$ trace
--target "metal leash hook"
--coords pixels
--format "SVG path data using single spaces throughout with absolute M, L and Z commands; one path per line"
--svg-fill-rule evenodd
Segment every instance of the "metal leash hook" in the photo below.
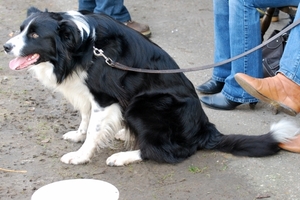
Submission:
M 105 61 L 109 66 L 113 66 L 113 62 L 111 58 L 109 58 L 104 55 L 104 51 L 101 49 L 99 49 L 93 46 L 94 51 L 93 49 L 93 51 L 95 56 L 102 56 L 105 60 Z

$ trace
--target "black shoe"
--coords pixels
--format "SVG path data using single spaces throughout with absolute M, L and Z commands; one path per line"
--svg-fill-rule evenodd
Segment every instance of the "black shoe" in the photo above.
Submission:
M 224 82 L 220 82 L 218 81 L 212 80 L 212 78 L 210 79 L 203 84 L 196 87 L 196 90 L 200 91 L 201 93 L 208 94 L 215 94 L 221 92 L 223 88 L 224 84 Z
M 222 93 L 216 93 L 218 94 L 208 96 L 204 96 L 200 98 L 200 101 L 207 106 L 214 109 L 227 110 L 232 110 L 236 108 L 238 106 L 242 104 L 242 103 L 235 102 L 227 99 Z

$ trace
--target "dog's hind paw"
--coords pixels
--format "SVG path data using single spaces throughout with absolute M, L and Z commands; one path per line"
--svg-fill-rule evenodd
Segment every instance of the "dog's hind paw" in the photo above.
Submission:
M 140 150 L 138 150 L 134 151 L 121 152 L 114 154 L 108 158 L 107 157 L 106 164 L 109 166 L 122 166 L 135 162 L 142 161 L 142 159 L 140 155 Z
M 90 160 L 89 156 L 88 156 L 77 151 L 75 152 L 71 152 L 66 154 L 61 157 L 61 161 L 66 164 L 71 164 L 75 165 L 88 163 Z
M 86 134 L 85 133 L 81 133 L 78 131 L 70 131 L 68 132 L 62 136 L 64 140 L 66 140 L 78 143 L 79 142 L 84 142 L 86 137 Z

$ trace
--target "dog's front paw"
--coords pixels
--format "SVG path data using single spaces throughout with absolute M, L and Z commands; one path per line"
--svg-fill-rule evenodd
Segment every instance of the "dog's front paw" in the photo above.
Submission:
M 107 157 L 106 164 L 109 166 L 123 166 L 134 162 L 141 161 L 142 161 L 142 159 L 140 155 L 140 151 L 138 149 L 137 151 L 133 151 L 123 152 L 116 153 L 112 155 L 108 158 Z
M 115 134 L 115 139 L 123 141 L 125 141 L 126 135 L 126 130 L 124 129 L 122 129 Z
M 78 131 L 70 131 L 63 135 L 63 139 L 66 140 L 78 143 L 79 142 L 84 142 L 85 138 L 86 138 L 86 134 L 82 133 L 81 133 Z
M 71 152 L 66 154 L 61 157 L 61 161 L 66 164 L 73 164 L 75 165 L 88 163 L 90 161 L 90 157 L 89 156 L 78 151 L 74 152 Z
M 107 158 L 106 163 L 109 166 L 122 166 L 126 165 L 126 161 L 123 157 L 122 154 L 124 154 L 124 152 L 122 152 L 114 154 Z

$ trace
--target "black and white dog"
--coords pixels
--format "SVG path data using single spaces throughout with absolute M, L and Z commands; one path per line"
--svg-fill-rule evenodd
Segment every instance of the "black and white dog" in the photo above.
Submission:
M 112 166 L 120 166 L 146 159 L 154 160 L 158 162 L 177 163 L 187 158 L 200 149 L 213 149 L 234 154 L 235 155 L 256 157 L 273 155 L 280 150 L 278 144 L 289 140 L 298 134 L 298 128 L 290 122 L 282 121 L 272 126 L 269 133 L 258 136 L 234 135 L 222 135 L 209 120 L 202 108 L 192 83 L 186 77 L 183 73 L 171 74 L 150 74 L 125 71 L 113 68 L 108 65 L 103 57 L 93 55 L 93 47 L 103 50 L 105 55 L 115 61 L 134 68 L 153 69 L 175 69 L 179 68 L 175 61 L 163 50 L 137 32 L 116 21 L 105 15 L 74 11 L 57 13 L 40 11 L 32 7 L 28 11 L 28 17 L 21 26 L 20 34 L 10 39 L 4 46 L 6 52 L 17 57 L 9 63 L 12 70 L 30 69 L 45 86 L 61 92 L 72 105 L 80 111 L 82 119 L 78 130 L 69 132 L 63 135 L 64 139 L 76 142 L 84 142 L 81 148 L 77 151 L 66 154 L 61 158 L 62 162 L 69 164 L 79 164 L 89 162 L 97 148 L 112 147 L 115 137 L 124 139 L 126 144 L 131 144 L 132 150 L 114 154 L 107 159 L 106 164 Z

